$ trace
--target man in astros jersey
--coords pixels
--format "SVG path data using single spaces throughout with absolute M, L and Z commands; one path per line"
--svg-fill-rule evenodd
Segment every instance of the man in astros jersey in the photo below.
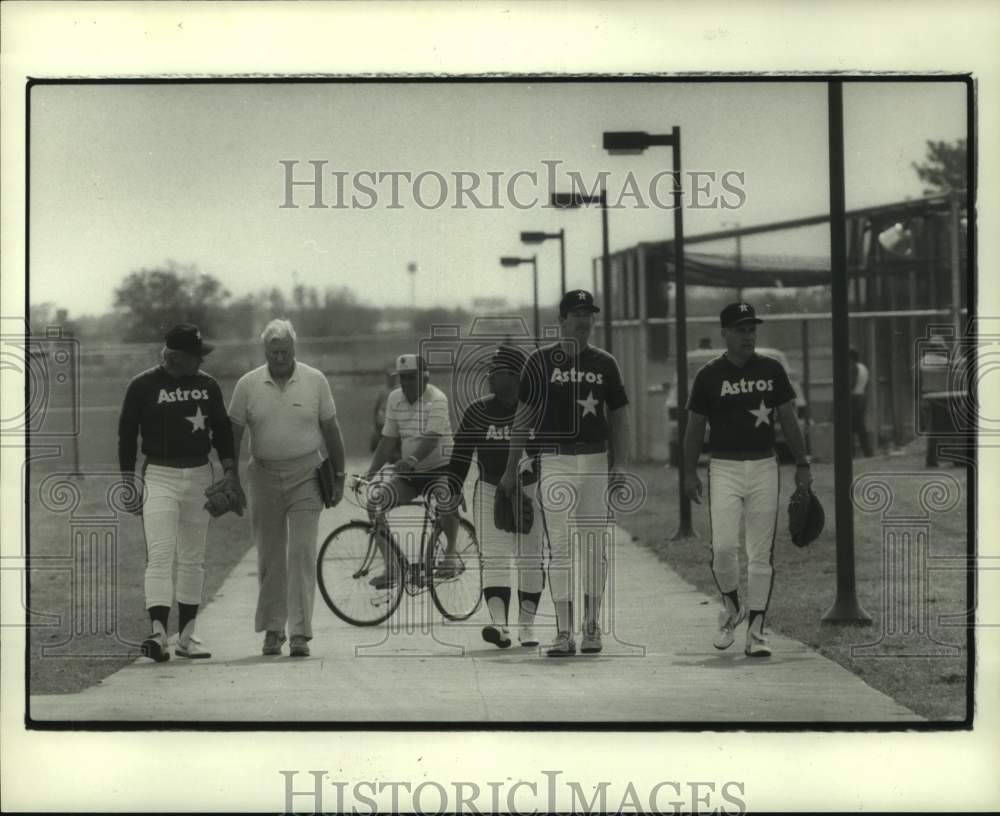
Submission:
M 546 535 L 550 545 L 549 582 L 557 619 L 557 637 L 545 652 L 552 657 L 575 654 L 573 543 L 579 551 L 583 574 L 584 602 L 581 652 L 593 654 L 602 651 L 600 613 L 607 573 L 606 543 L 610 530 L 609 487 L 623 480 L 629 461 L 630 419 L 628 401 L 618 363 L 612 355 L 588 344 L 595 313 L 600 311 L 589 291 L 572 290 L 563 295 L 559 307 L 561 339 L 532 352 L 522 373 L 507 465 L 500 487 L 509 491 L 515 488 L 518 466 L 531 429 L 537 436 L 532 447 L 540 451 L 537 496 Z
M 703 486 L 697 472 L 707 422 L 709 426 L 709 509 L 711 528 L 712 570 L 723 601 L 713 646 L 721 650 L 729 648 L 735 640 L 735 629 L 748 618 L 745 654 L 754 657 L 768 657 L 771 653 L 763 628 L 773 584 L 772 554 L 779 510 L 779 470 L 774 445 L 774 422 L 779 421 L 796 464 L 795 484 L 808 487 L 813 481 L 801 431 L 797 421 L 794 390 L 780 361 L 755 353 L 757 325 L 763 322 L 749 303 L 741 302 L 728 304 L 720 313 L 721 333 L 726 351 L 700 369 L 694 379 L 687 407 L 688 419 L 684 441 L 687 473 L 683 474 L 685 490 L 690 499 L 700 504 Z M 742 600 L 739 594 L 739 532 L 741 519 L 745 525 L 745 548 L 748 560 L 747 594 Z

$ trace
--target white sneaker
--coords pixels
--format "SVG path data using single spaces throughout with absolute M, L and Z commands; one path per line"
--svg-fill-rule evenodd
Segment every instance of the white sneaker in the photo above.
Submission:
M 746 607 L 741 607 L 738 613 L 734 616 L 729 612 L 728 608 L 721 610 L 719 614 L 719 624 L 717 633 L 713 643 L 716 649 L 723 650 L 727 649 L 735 642 L 735 630 L 746 617 Z
M 491 624 L 483 627 L 482 634 L 484 641 L 495 645 L 499 648 L 504 649 L 511 646 L 511 641 L 508 628 L 505 626 L 499 626 L 495 624 Z
M 206 659 L 211 657 L 211 653 L 202 647 L 201 641 L 195 637 L 190 637 L 185 640 L 178 640 L 175 646 L 174 654 L 179 657 L 191 659 Z
M 576 655 L 576 646 L 574 638 L 570 632 L 562 631 L 557 634 L 556 640 L 546 649 L 546 655 L 552 657 Z
M 745 651 L 745 655 L 753 657 L 769 657 L 772 653 L 766 638 L 754 632 L 748 630 Z
M 519 628 L 519 641 L 522 647 L 538 647 L 540 642 L 534 631 L 534 628 L 532 624 L 521 624 Z

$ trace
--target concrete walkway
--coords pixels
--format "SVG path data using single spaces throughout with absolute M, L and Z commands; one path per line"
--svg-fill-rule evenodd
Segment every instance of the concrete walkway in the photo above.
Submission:
M 483 607 L 467 622 L 443 624 L 428 594 L 406 597 L 390 622 L 374 628 L 352 628 L 330 612 L 317 591 L 311 658 L 267 657 L 260 655 L 261 636 L 252 631 L 257 587 L 255 554 L 252 550 L 234 570 L 199 618 L 199 636 L 213 653 L 211 660 L 188 661 L 173 657 L 163 665 L 141 658 L 88 690 L 72 695 L 33 695 L 29 713 L 34 720 L 71 721 L 337 723 L 353 722 L 630 723 L 916 722 L 920 717 L 797 641 L 769 632 L 773 655 L 766 659 L 744 657 L 742 628 L 733 647 L 721 653 L 712 646 L 718 606 L 619 529 L 611 560 L 604 653 L 555 659 L 515 645 L 503 651 L 481 641 L 480 628 L 489 619 Z M 321 518 L 321 537 L 348 518 L 362 515 L 347 501 Z M 539 613 L 539 632 L 543 645 L 555 635 L 551 601 L 546 590 Z

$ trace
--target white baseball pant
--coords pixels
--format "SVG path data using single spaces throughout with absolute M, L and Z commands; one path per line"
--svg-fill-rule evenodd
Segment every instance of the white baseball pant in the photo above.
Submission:
M 206 499 L 203 491 L 213 482 L 213 469 L 209 463 L 195 468 L 175 468 L 149 464 L 144 470 L 144 492 L 142 518 L 146 542 L 147 556 L 144 584 L 146 607 L 171 606 L 176 596 L 172 576 L 175 557 L 177 564 L 176 599 L 180 603 L 196 605 L 201 603 L 204 580 L 204 562 L 210 517 L 204 506 Z
M 543 510 L 545 530 L 550 545 L 549 578 L 553 602 L 571 601 L 574 585 L 574 548 L 581 552 L 584 592 L 589 596 L 602 597 L 607 575 L 607 543 L 611 531 L 608 504 L 608 459 L 606 453 L 570 455 L 544 454 L 540 457 L 540 475 L 537 494 Z
M 739 584 L 739 567 L 738 550 L 741 518 L 745 528 L 745 545 L 748 562 L 747 604 L 750 610 L 766 610 L 770 597 L 773 580 L 772 554 L 778 513 L 779 475 L 777 459 L 770 457 L 763 459 L 743 461 L 736 460 L 712 459 L 709 466 L 709 501 L 713 572 L 722 594 L 736 590 Z
M 474 521 L 483 555 L 483 587 L 513 587 L 524 593 L 541 593 L 544 581 L 542 555 L 542 519 L 536 503 L 536 512 L 531 531 L 526 534 L 512 534 L 499 529 L 494 525 L 493 509 L 497 487 L 484 481 L 478 481 L 473 504 Z M 531 495 L 533 491 L 529 489 L 526 495 Z

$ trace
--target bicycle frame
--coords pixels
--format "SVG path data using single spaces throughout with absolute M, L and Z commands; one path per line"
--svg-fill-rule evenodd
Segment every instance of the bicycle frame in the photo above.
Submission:
M 418 560 L 411 561 L 405 551 L 393 537 L 387 511 L 379 513 L 370 519 L 373 530 L 368 553 L 365 558 L 364 569 L 368 569 L 379 560 L 384 558 L 377 545 L 377 536 L 381 535 L 383 541 L 394 550 L 402 571 L 401 578 L 404 589 L 408 595 L 413 596 L 427 591 L 431 586 L 423 574 L 426 562 L 427 548 L 443 530 L 437 512 L 436 501 L 432 495 L 404 506 L 416 506 L 423 505 L 424 510 L 422 519 Z

